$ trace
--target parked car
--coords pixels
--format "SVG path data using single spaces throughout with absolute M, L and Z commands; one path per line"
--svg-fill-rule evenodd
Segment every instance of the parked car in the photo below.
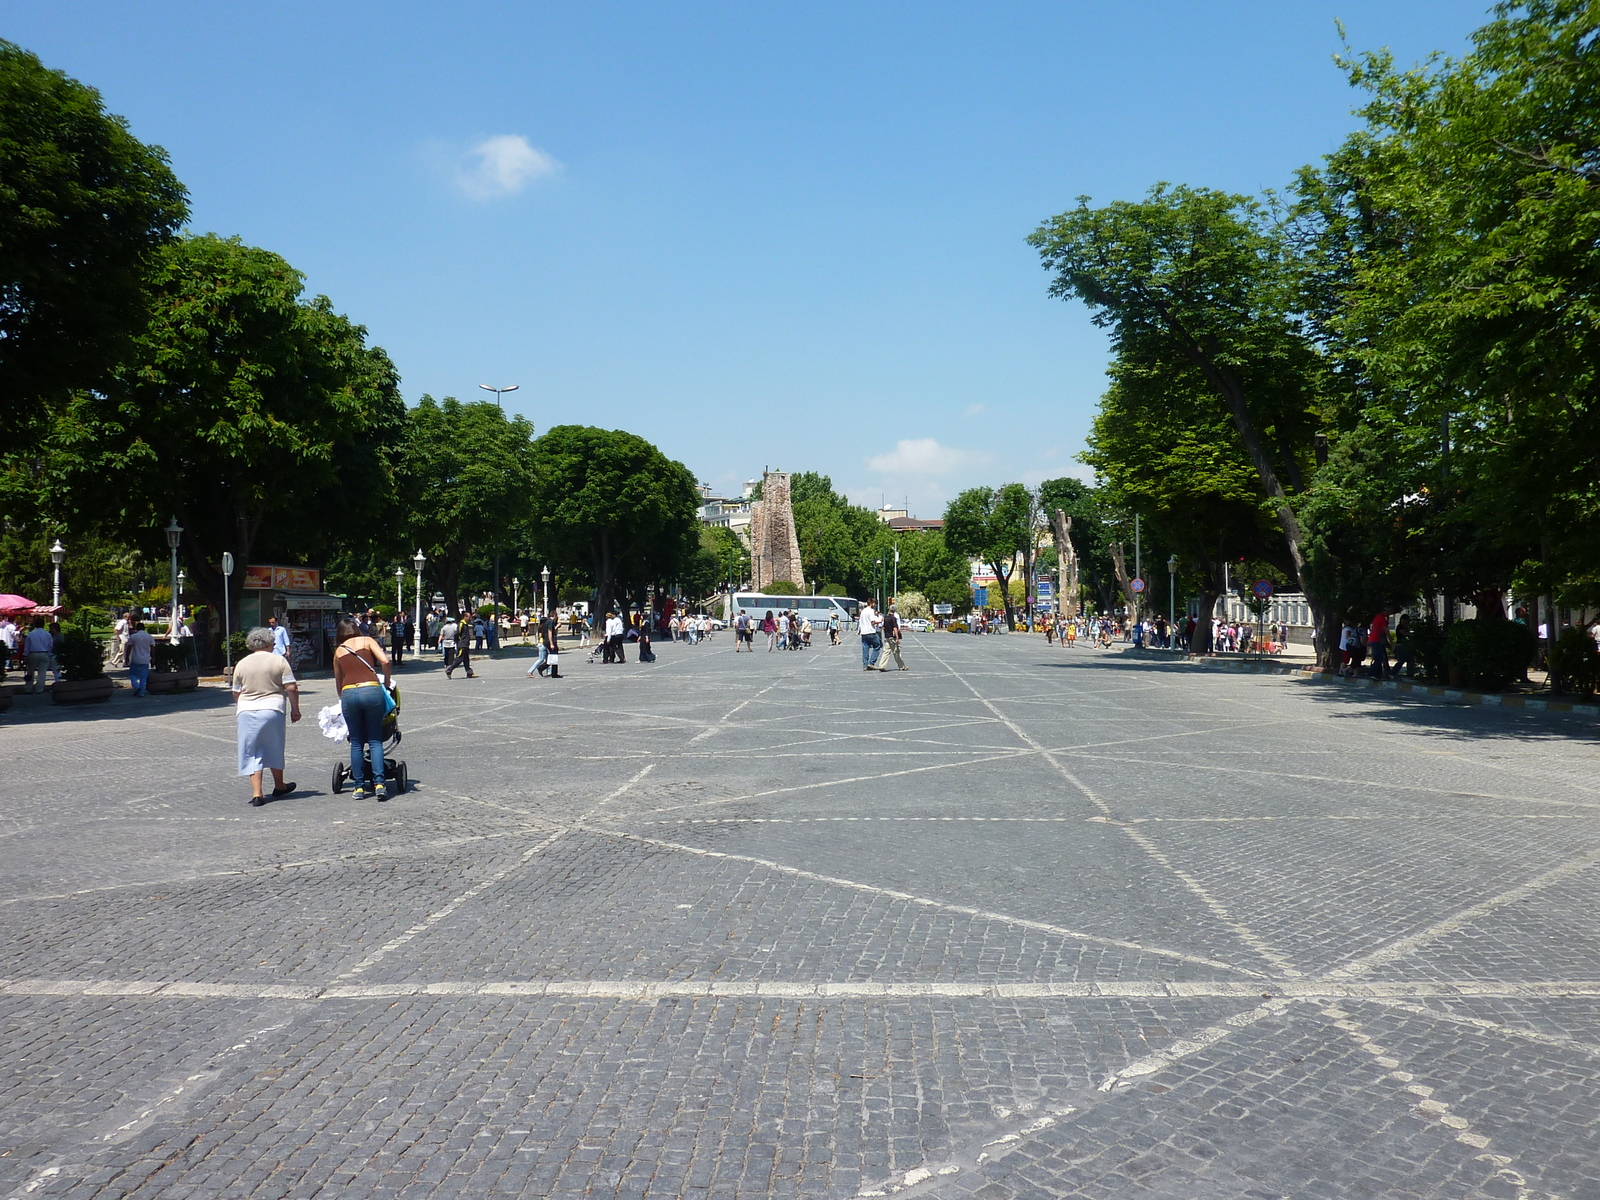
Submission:
M 928 619 L 922 618 L 908 618 L 903 623 L 908 630 L 919 633 L 926 633 L 932 628 L 932 624 Z

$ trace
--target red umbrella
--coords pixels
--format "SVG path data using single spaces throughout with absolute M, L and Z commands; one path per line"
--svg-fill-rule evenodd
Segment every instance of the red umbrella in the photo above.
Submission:
M 23 611 L 30 611 L 37 606 L 33 601 L 16 594 L 0 594 L 0 613 L 5 613 Z

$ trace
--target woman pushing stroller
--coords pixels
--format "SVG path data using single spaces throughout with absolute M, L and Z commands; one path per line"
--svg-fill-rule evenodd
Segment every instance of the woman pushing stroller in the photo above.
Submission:
M 353 798 L 362 799 L 375 795 L 380 802 L 390 798 L 385 778 L 383 723 L 389 709 L 388 690 L 391 684 L 390 660 L 375 638 L 362 635 L 354 621 L 343 617 L 337 625 L 333 665 L 334 677 L 348 733 L 350 760 L 350 778 L 354 788 Z

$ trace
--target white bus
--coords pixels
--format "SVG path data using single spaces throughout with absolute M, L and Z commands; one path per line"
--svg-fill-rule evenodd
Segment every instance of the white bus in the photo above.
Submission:
M 732 612 L 728 615 L 730 623 L 741 609 L 754 621 L 758 622 L 764 618 L 769 610 L 775 614 L 794 608 L 802 617 L 810 620 L 814 627 L 825 625 L 836 612 L 839 616 L 842 627 L 848 627 L 861 602 L 848 597 L 830 596 L 773 596 L 750 593 L 735 593 Z

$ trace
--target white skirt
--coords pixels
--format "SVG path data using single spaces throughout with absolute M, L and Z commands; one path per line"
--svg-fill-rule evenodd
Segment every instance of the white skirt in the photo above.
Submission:
M 251 775 L 258 771 L 275 768 L 281 770 L 285 764 L 285 749 L 287 720 L 285 712 L 269 709 L 250 709 L 237 712 L 238 772 L 240 776 Z

